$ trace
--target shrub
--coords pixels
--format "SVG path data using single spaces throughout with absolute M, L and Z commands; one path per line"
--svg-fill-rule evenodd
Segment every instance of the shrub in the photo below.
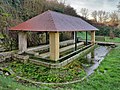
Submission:
M 112 34 L 114 34 L 114 37 L 120 37 L 120 29 L 119 28 L 111 27 L 110 26 L 97 26 L 98 29 L 99 29 L 99 31 L 96 31 L 96 35 L 98 35 L 98 36 L 109 36 L 112 31 Z M 112 35 L 113 36 L 113 35 Z

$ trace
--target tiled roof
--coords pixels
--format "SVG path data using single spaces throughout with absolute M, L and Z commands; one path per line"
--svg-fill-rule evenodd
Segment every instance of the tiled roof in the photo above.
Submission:
M 86 31 L 99 30 L 93 26 L 80 18 L 71 16 L 69 15 L 67 15 L 60 13 L 52 11 L 48 10 L 50 11 L 47 11 L 41 14 L 26 21 L 14 27 L 11 27 L 10 30 L 25 31 L 41 31 L 39 32 L 46 31 L 54 32 L 67 31 Z

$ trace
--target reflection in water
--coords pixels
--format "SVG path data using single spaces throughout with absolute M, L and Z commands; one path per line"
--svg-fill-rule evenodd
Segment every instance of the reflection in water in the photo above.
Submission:
M 99 66 L 100 63 L 104 58 L 110 50 L 110 48 L 105 46 L 100 46 L 98 47 L 85 56 L 86 59 L 88 64 L 90 64 L 90 66 L 89 67 L 85 67 L 85 71 L 86 71 L 88 76 L 93 73 L 95 69 Z

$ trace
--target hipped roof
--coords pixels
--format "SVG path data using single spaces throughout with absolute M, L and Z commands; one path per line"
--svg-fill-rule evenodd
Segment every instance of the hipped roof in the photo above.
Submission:
M 88 23 L 80 18 L 71 16 L 69 15 L 67 15 L 60 13 L 48 10 L 48 11 L 45 12 L 26 21 L 14 27 L 11 27 L 10 30 L 25 31 L 35 31 L 44 32 L 42 31 L 53 32 L 68 31 L 89 31 L 98 30 L 98 29 Z

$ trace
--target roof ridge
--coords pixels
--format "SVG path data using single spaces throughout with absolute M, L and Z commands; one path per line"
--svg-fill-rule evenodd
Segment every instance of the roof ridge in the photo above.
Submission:
M 56 25 L 54 22 L 55 22 L 54 18 L 52 14 L 52 11 L 50 10 L 47 11 L 50 13 L 50 16 L 55 29 L 57 30 Z

